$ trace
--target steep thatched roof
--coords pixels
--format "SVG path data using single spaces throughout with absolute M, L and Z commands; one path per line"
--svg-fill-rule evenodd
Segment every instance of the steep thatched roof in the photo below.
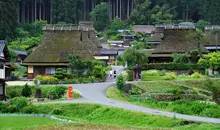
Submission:
M 67 57 L 71 52 L 71 54 L 80 56 L 82 59 L 86 60 L 93 59 L 93 55 L 92 52 L 88 52 L 94 49 L 95 47 L 88 48 L 90 45 L 86 45 L 84 44 L 89 44 L 92 42 L 82 41 L 84 42 L 81 41 L 83 37 L 81 37 L 82 31 L 80 30 L 75 30 L 69 31 L 65 30 L 61 31 L 55 30 L 56 31 L 45 30 L 44 33 L 44 37 L 37 49 L 26 58 L 24 62 L 27 63 L 67 63 L 68 61 Z M 95 44 L 92 45 L 90 46 L 95 46 L 93 45 Z
M 220 46 L 220 33 L 219 35 L 218 33 L 216 38 L 216 33 L 215 35 L 212 31 L 214 30 L 206 30 L 205 33 L 205 37 L 207 40 L 208 41 L 206 45 L 216 45 L 216 41 L 218 46 L 219 44 Z M 217 38 L 217 40 L 215 39 Z
M 198 45 L 195 43 L 196 41 L 193 43 L 193 41 L 187 39 L 187 34 L 188 34 L 193 31 L 195 31 L 196 30 L 182 29 L 169 29 L 164 31 L 164 38 L 161 43 L 161 44 L 158 45 L 154 52 L 154 54 L 160 54 L 177 53 L 183 53 L 198 49 Z M 208 52 L 204 47 L 204 45 L 201 45 L 200 49 L 201 48 L 203 52 Z
M 89 33 L 89 37 L 92 42 L 99 48 L 102 48 L 101 41 L 97 39 L 97 37 L 95 35 L 95 30 L 90 30 Z
M 81 34 L 82 32 L 82 36 L 81 37 L 83 45 L 85 45 L 85 46 L 92 55 L 98 54 L 99 52 L 99 50 L 97 46 L 93 41 L 89 39 L 90 35 L 89 37 L 90 33 L 87 31 L 82 31 Z

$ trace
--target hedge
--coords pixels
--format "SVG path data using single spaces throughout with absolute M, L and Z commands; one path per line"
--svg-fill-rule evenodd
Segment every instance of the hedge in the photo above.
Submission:
M 154 69 L 161 70 L 163 69 L 168 70 L 204 70 L 205 68 L 206 67 L 196 64 L 185 64 L 169 63 L 149 63 L 151 64 L 143 65 L 142 68 L 144 70 Z

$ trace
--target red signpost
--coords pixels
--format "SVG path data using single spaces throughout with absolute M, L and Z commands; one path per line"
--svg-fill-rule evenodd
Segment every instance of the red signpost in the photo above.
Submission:
M 68 89 L 68 99 L 72 99 L 72 86 L 69 86 Z

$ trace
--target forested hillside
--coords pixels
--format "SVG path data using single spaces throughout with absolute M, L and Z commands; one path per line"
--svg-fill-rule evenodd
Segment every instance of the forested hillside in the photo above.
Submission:
M 212 24 L 220 24 L 220 4 L 219 0 L 161 0 L 134 0 L 134 9 L 131 14 L 130 19 L 120 24 L 124 24 L 126 28 L 131 25 L 138 24 L 170 24 L 177 23 L 185 21 L 190 21 L 195 23 L 199 22 L 198 27 L 203 28 L 203 25 Z M 7 43 L 11 46 L 8 46 L 12 49 L 18 49 L 23 50 L 28 47 L 34 44 L 38 44 L 41 38 L 42 34 L 41 28 L 42 24 L 46 24 L 46 21 L 37 21 L 33 23 L 21 23 L 23 24 L 17 22 L 18 9 L 18 2 L 21 0 L 0 0 L 0 39 L 7 40 Z M 78 23 L 79 19 L 80 11 L 83 6 L 83 0 L 52 0 L 53 11 L 52 9 L 53 22 L 54 24 L 59 23 Z M 113 29 L 118 30 L 117 25 L 115 26 L 108 17 L 108 6 L 96 6 L 93 12 L 89 14 L 93 22 L 94 20 L 94 25 L 103 25 L 96 29 L 100 31 L 108 30 L 115 31 L 110 29 L 115 28 Z M 97 0 L 97 4 L 103 1 L 107 2 L 107 0 Z M 106 11 L 102 11 L 106 9 Z M 199 26 L 202 25 L 202 27 Z

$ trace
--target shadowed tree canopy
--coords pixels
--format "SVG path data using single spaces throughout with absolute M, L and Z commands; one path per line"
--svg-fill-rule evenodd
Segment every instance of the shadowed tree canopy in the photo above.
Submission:
M 102 3 L 96 6 L 90 14 L 91 20 L 93 21 L 94 27 L 97 31 L 102 31 L 106 28 L 110 21 L 109 17 L 109 13 L 108 4 L 104 2 L 102 2 Z
M 0 39 L 3 40 L 7 39 L 9 40 L 13 38 L 15 34 L 17 25 L 18 25 L 17 22 L 17 4 L 18 0 L 0 0 Z

